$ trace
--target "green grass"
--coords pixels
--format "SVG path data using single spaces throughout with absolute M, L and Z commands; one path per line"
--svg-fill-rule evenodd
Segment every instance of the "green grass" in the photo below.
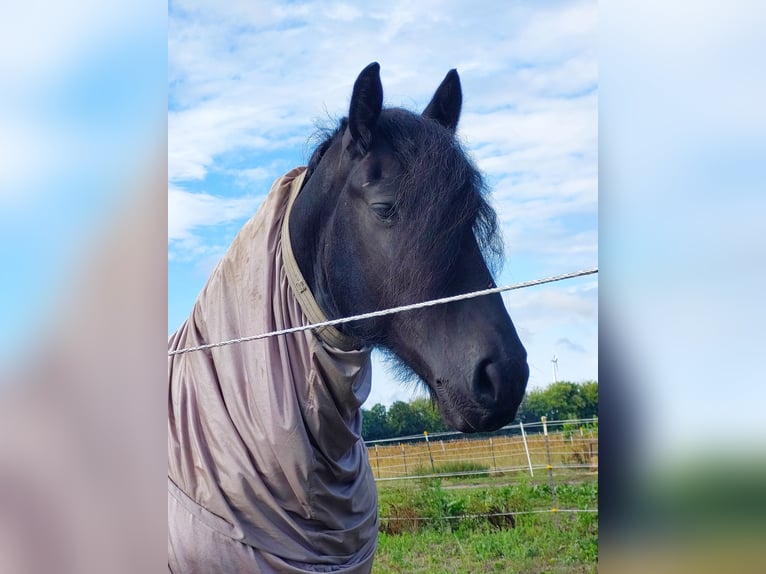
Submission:
M 516 484 L 498 486 L 491 482 L 480 486 L 450 489 L 444 480 L 432 479 L 396 484 L 379 484 L 381 531 L 373 572 L 377 574 L 404 572 L 418 574 L 505 572 L 595 572 L 598 553 L 598 513 L 552 513 L 517 515 L 511 519 L 506 517 L 474 517 L 455 519 L 447 518 L 467 514 L 489 514 L 551 508 L 551 488 L 547 482 L 525 479 Z M 557 508 L 597 509 L 597 482 L 591 480 L 572 484 L 556 484 Z M 393 516 L 400 520 L 384 520 Z
M 545 514 L 518 517 L 514 529 L 476 528 L 458 528 L 451 531 L 428 529 L 415 533 L 404 533 L 396 535 L 381 533 L 373 570 L 374 573 L 450 574 L 490 572 L 538 572 L 596 572 L 597 547 L 597 516 L 593 514 Z
M 476 473 L 469 475 L 460 475 L 450 478 L 453 480 L 469 479 L 473 477 L 484 477 L 489 476 L 490 472 L 489 466 L 471 461 L 446 461 L 432 466 L 420 466 L 413 470 L 413 476 L 418 476 L 434 474 L 467 473 Z

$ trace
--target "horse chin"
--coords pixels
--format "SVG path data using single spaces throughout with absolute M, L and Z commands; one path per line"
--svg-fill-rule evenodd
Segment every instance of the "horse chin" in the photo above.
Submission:
M 447 424 L 455 430 L 465 433 L 490 432 L 497 430 L 510 423 L 513 419 L 516 413 L 518 405 L 511 408 L 506 407 L 489 409 L 478 404 L 470 398 L 461 400 L 455 396 L 438 380 L 436 385 L 429 385 L 438 405 L 440 413 Z
M 492 432 L 497 430 L 510 423 L 514 416 L 503 415 L 499 416 L 494 414 L 467 412 L 462 412 L 454 410 L 447 410 L 442 408 L 442 414 L 449 425 L 458 431 L 465 433 Z
M 465 433 L 471 433 L 478 432 L 459 412 L 446 410 L 446 409 L 440 406 L 440 410 L 444 419 L 450 427 L 457 431 Z

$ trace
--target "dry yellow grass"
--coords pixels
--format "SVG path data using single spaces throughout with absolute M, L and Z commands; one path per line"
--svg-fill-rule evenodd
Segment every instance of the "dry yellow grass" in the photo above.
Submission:
M 431 438 L 428 443 L 424 441 L 394 444 L 372 445 L 368 447 L 370 464 L 375 478 L 388 479 L 429 474 L 452 463 L 474 463 L 493 472 L 503 472 L 528 469 L 528 461 L 521 436 L 500 436 L 493 438 L 445 440 Z M 575 432 L 570 433 L 556 432 L 548 435 L 552 466 L 567 465 L 597 466 L 598 454 L 598 431 Z M 545 438 L 541 433 L 526 436 L 533 468 L 545 467 L 548 463 Z

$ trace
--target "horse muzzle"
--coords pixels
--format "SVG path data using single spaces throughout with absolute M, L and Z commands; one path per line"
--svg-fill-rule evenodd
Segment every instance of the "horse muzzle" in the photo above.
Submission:
M 470 377 L 462 377 L 439 379 L 432 386 L 443 417 L 450 426 L 462 432 L 487 432 L 496 430 L 510 423 L 513 419 L 523 398 L 529 374 L 529 370 L 526 360 L 487 360 L 477 362 Z

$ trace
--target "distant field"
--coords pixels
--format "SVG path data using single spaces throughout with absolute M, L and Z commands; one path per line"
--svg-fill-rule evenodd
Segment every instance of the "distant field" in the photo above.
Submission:
M 381 532 L 373 573 L 443 574 L 506 573 L 588 573 L 597 571 L 598 541 L 598 428 L 577 427 L 549 433 L 547 449 L 543 434 L 527 435 L 528 459 L 521 436 L 495 436 L 491 438 L 423 441 L 369 447 L 370 463 L 377 482 L 380 502 Z M 531 458 L 534 476 L 530 476 L 529 464 Z
M 477 471 L 487 471 L 528 469 L 529 463 L 521 436 L 512 436 L 496 436 L 491 438 L 446 440 L 436 439 L 408 443 L 375 445 L 368 447 L 370 464 L 376 478 L 385 480 L 411 476 L 460 471 L 453 465 L 473 463 Z M 568 432 L 549 433 L 549 445 L 551 456 L 551 464 L 596 469 L 598 465 L 598 431 L 574 429 Z M 544 435 L 540 434 L 527 435 L 527 443 L 532 464 L 536 468 L 545 468 L 548 462 Z

